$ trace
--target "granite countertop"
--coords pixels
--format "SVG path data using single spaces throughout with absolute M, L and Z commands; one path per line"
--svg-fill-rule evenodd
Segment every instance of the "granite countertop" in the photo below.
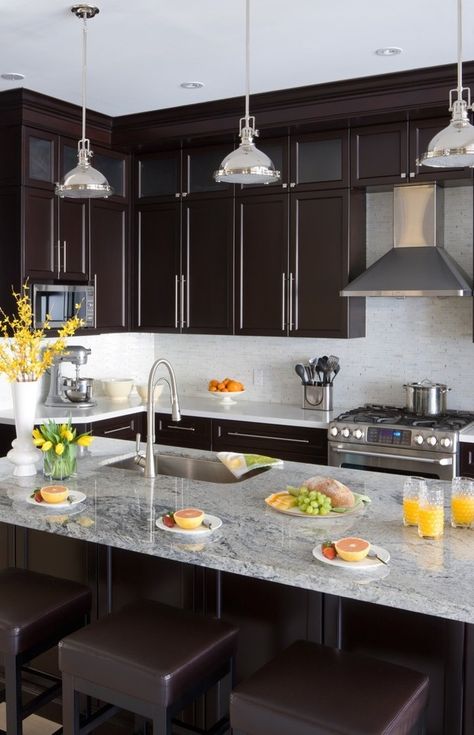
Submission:
M 342 407 L 330 412 L 306 410 L 294 405 L 236 400 L 237 402 L 226 406 L 211 396 L 204 395 L 203 397 L 184 396 L 179 399 L 183 415 L 222 419 L 230 419 L 260 423 L 269 423 L 293 426 L 305 426 L 311 428 L 327 428 L 331 420 L 343 411 Z M 91 423 L 104 419 L 128 415 L 146 411 L 146 407 L 136 395 L 132 394 L 132 398 L 125 400 L 115 400 L 98 396 L 96 406 L 88 409 L 80 408 L 73 404 L 65 409 L 47 407 L 40 403 L 37 408 L 36 419 L 39 423 L 49 419 L 64 421 L 71 415 L 73 423 Z M 155 404 L 155 412 L 172 414 L 169 397 L 165 392 Z M 14 424 L 13 408 L 0 408 L 0 424 Z
M 25 501 L 33 489 L 44 482 L 42 476 L 17 479 L 11 475 L 12 467 L 6 459 L 0 459 L 0 518 L 2 522 L 247 576 L 460 621 L 474 623 L 474 530 L 454 529 L 446 525 L 443 539 L 436 541 L 420 540 L 414 528 L 404 528 L 401 522 L 401 494 L 404 477 L 286 462 L 283 470 L 274 469 L 241 483 L 212 484 L 162 476 L 147 481 L 138 473 L 101 466 L 115 456 L 133 453 L 133 443 L 108 439 L 96 439 L 89 454 L 78 462 L 78 478 L 69 482 L 70 487 L 86 493 L 87 499 L 81 504 L 66 511 L 48 506 L 32 506 Z M 284 489 L 287 483 L 297 485 L 312 475 L 329 473 L 357 491 L 369 495 L 372 501 L 363 512 L 336 518 L 296 518 L 278 513 L 265 505 L 264 498 L 273 491 Z M 391 554 L 390 567 L 379 565 L 375 571 L 345 570 L 314 560 L 311 549 L 327 538 L 335 538 L 356 534 L 386 548 Z M 155 522 L 164 511 L 195 505 L 222 519 L 223 526 L 205 538 L 179 536 L 156 528 Z M 159 447 L 163 452 L 211 458 L 211 453 Z M 443 485 L 448 499 L 449 483 L 430 482 Z

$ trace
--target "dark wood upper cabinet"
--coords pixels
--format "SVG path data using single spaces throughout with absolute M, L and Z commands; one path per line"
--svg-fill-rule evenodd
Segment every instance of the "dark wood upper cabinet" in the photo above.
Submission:
M 233 142 L 183 149 L 183 168 L 181 198 L 191 197 L 196 198 L 205 198 L 212 192 L 213 196 L 220 196 L 227 197 L 233 194 L 234 185 L 215 182 L 214 177 L 214 172 L 219 169 L 223 160 L 233 149 Z
M 23 183 L 28 186 L 53 190 L 58 178 L 58 162 L 59 136 L 47 132 L 24 127 L 23 132 L 23 143 L 22 147 L 23 153 L 23 176 L 22 174 Z
M 349 251 L 350 247 L 349 216 L 349 190 L 334 190 L 322 192 L 300 192 L 291 194 L 291 228 L 289 290 L 289 332 L 291 336 L 310 337 L 343 337 L 364 336 L 364 315 L 351 324 L 350 311 L 363 305 L 364 299 L 351 300 L 340 296 L 339 292 L 349 280 Z
M 179 295 L 181 267 L 180 258 L 181 220 L 180 212 L 181 206 L 178 201 L 168 203 L 143 204 L 138 207 L 137 230 L 137 268 L 138 278 L 137 309 L 137 326 L 141 329 L 172 331 L 178 331 L 180 300 Z
M 408 178 L 408 121 L 355 128 L 351 130 L 351 182 L 353 186 L 359 186 L 398 183 L 406 182 Z
M 427 119 L 418 121 L 414 120 L 410 122 L 409 141 L 409 177 L 410 181 L 462 179 L 471 179 L 473 175 L 472 168 L 436 168 L 425 166 L 417 166 L 416 162 L 425 152 L 432 138 L 449 124 L 450 117 L 442 118 Z
M 88 219 L 89 211 L 89 204 L 87 200 L 63 198 L 57 201 L 58 216 L 59 220 L 58 237 L 56 252 L 56 272 L 55 277 L 63 280 L 80 281 L 88 281 L 89 277 Z
M 214 198 L 183 201 L 182 208 L 183 233 L 182 238 L 182 272 L 180 282 L 180 318 L 182 331 L 193 333 L 233 333 L 233 265 L 234 243 L 234 203 L 231 197 L 226 199 Z
M 293 190 L 307 190 L 340 188 L 349 186 L 349 159 L 348 155 L 349 139 L 349 129 L 344 130 L 301 135 L 295 135 L 291 137 L 291 166 L 289 187 Z
M 288 267 L 288 193 L 282 192 L 265 195 L 244 197 L 237 200 L 236 208 L 236 334 L 283 336 L 287 333 L 287 289 Z
M 23 192 L 23 228 L 22 232 L 23 242 L 23 276 L 33 279 L 50 279 L 56 277 L 57 231 L 57 200 L 52 190 L 48 191 L 40 188 L 25 188 Z
M 96 328 L 104 330 L 124 330 L 128 328 L 128 206 L 117 202 L 97 199 L 91 202 L 90 222 L 91 260 L 91 279 L 96 287 Z
M 136 165 L 136 192 L 139 200 L 170 201 L 179 198 L 182 190 L 181 181 L 181 150 L 175 150 L 158 153 L 139 155 Z

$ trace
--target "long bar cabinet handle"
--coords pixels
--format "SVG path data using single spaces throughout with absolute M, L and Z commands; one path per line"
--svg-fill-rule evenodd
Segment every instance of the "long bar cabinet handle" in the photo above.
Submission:
M 349 454 L 388 459 L 396 459 L 430 464 L 434 464 L 443 466 L 452 465 L 453 463 L 453 458 L 448 458 L 434 459 L 421 457 L 382 453 L 367 451 L 363 451 L 348 449 L 332 448 L 332 451 L 338 454 Z
M 294 329 L 293 320 L 293 288 L 294 276 L 290 271 L 289 278 L 289 330 L 290 332 Z
M 57 275 L 58 279 L 60 277 L 61 267 L 61 251 L 60 253 L 61 246 L 60 239 L 58 239 L 57 242 Z
M 65 239 L 63 242 L 63 272 L 66 273 L 67 271 L 67 242 Z
M 311 440 L 305 439 L 300 439 L 285 437 L 271 436 L 254 434 L 237 432 L 227 432 L 227 436 L 235 436 L 249 438 L 253 438 L 270 440 L 291 442 L 309 444 Z
M 286 331 L 286 273 L 283 272 L 282 275 L 282 327 L 282 331 Z
M 175 327 L 177 330 L 178 326 L 178 305 L 179 297 L 178 299 L 179 281 L 179 276 L 175 274 Z
M 186 280 L 184 276 L 185 275 L 181 275 L 181 328 L 187 327 L 187 323 L 185 317 L 185 288 Z

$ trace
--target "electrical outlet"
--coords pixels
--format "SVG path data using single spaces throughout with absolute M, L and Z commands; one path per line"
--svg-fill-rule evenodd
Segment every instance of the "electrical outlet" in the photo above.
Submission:
M 264 373 L 263 369 L 259 368 L 254 368 L 253 373 L 253 384 L 256 386 L 263 386 L 264 382 Z

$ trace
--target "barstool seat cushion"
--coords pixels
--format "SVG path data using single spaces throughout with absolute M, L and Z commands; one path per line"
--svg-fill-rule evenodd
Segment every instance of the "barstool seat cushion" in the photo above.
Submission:
M 249 735 L 343 735 L 401 735 L 411 732 L 411 728 L 418 722 L 427 702 L 428 680 L 425 675 L 404 667 L 305 641 L 298 641 L 236 688 L 231 696 L 231 728 Z
M 59 663 L 61 671 L 82 678 L 99 686 L 164 707 L 178 700 L 196 684 L 212 674 L 221 666 L 226 664 L 235 651 L 237 636 L 237 629 L 221 620 L 197 615 L 150 600 L 143 600 L 130 604 L 122 609 L 67 637 L 59 645 Z
M 87 587 L 75 582 L 21 569 L 10 568 L 0 571 L 0 653 L 16 655 L 57 636 L 65 635 L 68 630 L 68 625 L 79 621 L 89 612 L 91 603 L 91 593 Z

